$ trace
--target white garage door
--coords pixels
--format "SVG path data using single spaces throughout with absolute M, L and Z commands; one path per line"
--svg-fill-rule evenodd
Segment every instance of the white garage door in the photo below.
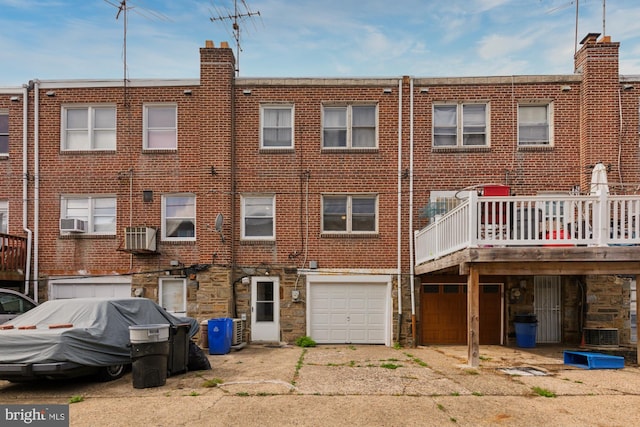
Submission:
M 105 277 L 100 278 L 62 279 L 54 279 L 49 282 L 49 299 L 62 299 L 94 297 L 131 297 L 131 284 L 129 279 L 123 280 L 121 278 Z
M 320 343 L 386 344 L 387 317 L 387 285 L 382 283 L 337 283 L 311 283 L 310 288 L 311 296 L 309 317 L 311 338 Z

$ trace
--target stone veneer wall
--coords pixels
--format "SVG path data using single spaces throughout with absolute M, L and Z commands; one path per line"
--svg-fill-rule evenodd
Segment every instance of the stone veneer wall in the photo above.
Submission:
M 586 285 L 586 307 L 585 328 L 617 328 L 620 344 L 630 344 L 630 311 L 631 289 L 632 278 L 624 276 L 605 276 L 596 275 L 585 277 Z

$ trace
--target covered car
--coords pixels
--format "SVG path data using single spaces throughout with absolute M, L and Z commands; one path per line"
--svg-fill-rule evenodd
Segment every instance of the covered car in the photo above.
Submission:
M 142 298 L 74 298 L 48 301 L 0 326 L 0 379 L 17 381 L 42 377 L 52 378 L 96 374 L 99 380 L 111 380 L 122 376 L 127 366 L 131 364 L 130 326 L 149 325 L 168 325 L 176 327 L 188 328 L 188 338 L 193 337 L 199 329 L 199 324 L 194 318 L 175 317 L 150 299 Z

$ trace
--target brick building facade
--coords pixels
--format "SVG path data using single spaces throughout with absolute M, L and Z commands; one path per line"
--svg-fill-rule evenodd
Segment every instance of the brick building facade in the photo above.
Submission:
M 605 162 L 620 183 L 638 183 L 638 78 L 618 76 L 618 44 L 590 33 L 575 58 L 576 73 L 564 75 L 424 78 L 416 77 L 346 79 L 236 78 L 233 51 L 225 44 L 200 48 L 200 80 L 68 81 L 32 81 L 23 88 L 0 88 L 0 115 L 8 116 L 8 153 L 0 153 L 0 209 L 5 209 L 9 234 L 32 237 L 33 255 L 25 283 L 3 283 L 36 291 L 41 299 L 107 295 L 144 296 L 158 301 L 169 310 L 199 318 L 229 317 L 246 319 L 246 340 L 290 342 L 306 334 L 322 343 L 421 344 L 430 342 L 422 293 L 432 292 L 428 285 L 458 283 L 457 277 L 413 275 L 413 233 L 430 222 L 429 209 L 461 190 L 488 184 L 508 185 L 512 194 L 587 192 L 592 165 Z M 501 284 L 495 291 L 506 302 L 496 309 L 503 331 L 488 341 L 508 344 L 514 312 L 531 309 L 531 277 L 485 277 L 482 281 Z M 590 286 L 612 281 L 609 277 L 563 278 L 562 340 L 578 342 L 583 322 L 577 320 L 586 294 L 579 294 L 577 282 Z M 623 335 L 630 338 L 629 308 L 616 305 Z M 631 301 L 630 278 L 623 278 L 621 300 Z M 618 189 L 631 195 L 630 186 Z

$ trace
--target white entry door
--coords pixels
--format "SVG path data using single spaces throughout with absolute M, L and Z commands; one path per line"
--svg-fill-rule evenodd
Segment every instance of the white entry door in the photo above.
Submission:
M 267 277 L 252 277 L 251 300 L 251 341 L 280 342 L 279 310 L 279 278 Z
M 535 276 L 534 281 L 534 311 L 538 319 L 536 343 L 559 343 L 561 340 L 561 276 Z

